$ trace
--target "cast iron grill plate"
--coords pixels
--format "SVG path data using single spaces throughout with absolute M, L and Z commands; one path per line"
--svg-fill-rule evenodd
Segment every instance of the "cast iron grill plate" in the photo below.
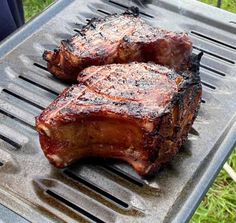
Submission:
M 155 2 L 147 1 L 143 4 L 132 2 L 97 0 L 81 1 L 59 1 L 38 17 L 9 38 L 0 47 L 0 162 L 0 202 L 30 221 L 35 222 L 168 222 L 185 222 L 190 218 L 198 204 L 232 150 L 236 137 L 236 35 L 235 15 L 207 6 L 195 1 L 168 1 L 160 0 Z M 79 31 L 82 24 L 93 17 L 122 12 L 130 6 L 140 6 L 142 17 L 150 24 L 172 30 L 189 32 L 193 40 L 195 54 L 203 50 L 204 54 L 201 64 L 201 75 L 204 92 L 201 108 L 187 142 L 172 162 L 157 174 L 155 178 L 143 180 L 127 164 L 116 162 L 102 164 L 98 161 L 77 164 L 63 170 L 56 169 L 51 166 L 43 155 L 38 142 L 38 136 L 34 127 L 34 118 L 67 86 L 57 80 L 47 71 L 45 62 L 41 56 L 45 49 L 54 49 L 59 43 L 61 39 L 67 38 Z

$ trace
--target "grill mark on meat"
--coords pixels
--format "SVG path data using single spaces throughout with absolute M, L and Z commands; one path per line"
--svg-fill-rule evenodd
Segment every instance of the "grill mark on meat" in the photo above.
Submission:
M 108 20 L 108 21 L 101 24 L 97 24 L 95 28 L 96 33 L 95 34 L 93 29 L 93 33 L 95 36 L 96 39 L 96 34 L 99 35 L 101 35 L 101 32 L 104 28 L 104 26 L 110 25 L 107 27 L 112 28 L 116 26 L 124 26 L 130 22 L 129 20 L 122 20 L 118 17 L 119 18 L 115 17 L 114 19 Z M 127 30 L 123 31 L 123 33 L 116 29 L 115 32 L 117 32 L 116 35 L 112 35 L 113 40 L 117 40 L 126 33 L 128 32 Z M 82 32 L 89 31 L 89 29 L 85 29 L 87 28 L 83 29 L 82 28 Z M 78 39 L 73 42 L 76 43 L 81 40 Z M 94 39 L 94 36 L 92 36 L 90 37 Z M 135 28 L 132 28 L 132 30 L 135 30 Z M 105 37 L 105 35 L 102 35 L 102 37 Z M 94 23 L 96 20 L 97 19 L 94 19 Z M 108 36 L 107 34 L 106 36 Z M 90 29 L 90 26 L 89 27 Z
M 115 100 L 119 100 L 124 102 L 133 101 L 137 102 L 145 100 L 144 98 L 139 99 L 137 93 L 134 92 L 140 92 L 140 88 L 146 90 L 151 87 L 152 84 L 150 80 L 146 80 L 152 78 L 157 77 L 157 74 L 167 74 L 163 72 L 159 72 L 159 70 L 152 69 L 152 73 L 150 70 L 152 66 L 149 63 L 148 67 L 148 71 L 146 70 L 147 66 L 133 63 L 131 65 L 127 65 L 119 68 L 119 66 L 107 65 L 106 68 L 110 72 L 103 72 L 102 78 L 100 74 L 99 74 L 101 69 L 96 67 L 89 68 L 89 73 L 85 71 L 80 74 L 82 78 L 78 78 L 79 82 L 85 84 L 88 88 L 97 93 L 105 96 L 111 99 Z M 168 78 L 163 82 L 159 82 L 159 95 L 163 94 L 164 90 L 161 85 L 165 84 L 169 82 Z M 132 76 L 128 82 L 127 80 L 125 70 L 129 70 L 129 66 L 134 73 L 128 74 Z M 90 73 L 94 74 L 94 72 L 91 72 L 93 69 L 98 70 L 95 79 L 98 78 L 94 82 L 94 79 Z M 141 78 L 142 85 L 137 86 L 137 83 Z M 142 75 L 139 73 L 145 73 L 143 72 L 148 72 L 148 75 Z M 84 77 L 88 76 L 92 82 L 87 81 L 89 78 L 84 79 Z M 166 89 L 172 89 L 172 87 L 166 85 Z M 140 66 L 142 69 L 142 65 L 144 68 L 144 70 L 139 71 Z M 100 85 L 103 85 L 103 91 L 101 91 Z M 111 94 L 114 89 L 116 95 Z M 122 78 L 123 82 L 119 82 Z M 124 67 L 126 69 L 120 69 Z M 115 84 L 116 88 L 113 88 Z M 145 95 L 145 91 L 141 91 L 144 93 Z M 155 78 L 153 82 L 154 85 Z M 105 85 L 108 83 L 109 85 Z M 177 90 L 176 88 L 173 90 Z
M 70 97 L 72 99 L 70 100 L 61 108 L 58 108 L 54 113 L 53 112 L 51 116 L 56 116 L 56 113 L 60 112 L 60 110 L 61 110 L 66 107 L 67 107 L 72 103 L 77 100 L 82 96 L 86 89 L 86 87 L 84 90 L 80 92 L 78 96 L 76 98 Z M 96 72 L 95 70 L 94 72 L 90 73 L 87 78 L 84 79 L 88 79 L 92 77 Z M 105 78 L 106 78 L 106 76 L 102 77 L 101 75 L 100 78 L 96 81 L 98 82 Z M 98 68 L 97 67 L 97 71 L 98 73 L 101 69 L 102 71 L 102 67 Z M 92 89 L 92 85 L 88 87 L 90 87 L 90 89 Z M 96 83 L 95 81 L 94 86 Z M 109 75 L 109 73 L 106 74 Z M 51 118 L 50 116 L 49 119 Z M 99 93 L 98 91 L 97 93 Z
M 73 102 L 74 102 L 80 98 L 84 93 L 86 90 L 86 88 L 83 89 L 83 90 L 79 92 L 78 96 L 74 98 L 70 95 L 68 94 L 64 96 L 67 98 L 69 98 L 69 101 L 61 107 L 58 107 L 58 108 L 54 106 L 51 109 L 53 112 L 49 115 L 48 120 L 49 120 L 56 116 L 56 114 L 57 114 L 62 110 L 67 107 Z M 53 109 L 56 108 L 56 110 Z M 73 89 L 73 86 L 72 87 Z

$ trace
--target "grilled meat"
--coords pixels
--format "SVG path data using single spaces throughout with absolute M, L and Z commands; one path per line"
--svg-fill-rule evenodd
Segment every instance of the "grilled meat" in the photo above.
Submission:
M 152 61 L 159 64 L 168 66 L 179 70 L 185 64 L 192 52 L 192 42 L 186 33 L 177 33 L 150 26 L 138 16 L 132 12 L 126 12 L 120 15 L 115 14 L 102 18 L 93 19 L 81 30 L 79 34 L 75 35 L 71 39 L 62 41 L 60 47 L 53 52 L 49 51 L 45 51 L 43 57 L 48 63 L 48 70 L 54 75 L 60 79 L 70 82 L 76 82 L 77 75 L 84 68 L 94 65 L 101 65 L 115 63 L 126 63 L 134 61 L 143 62 Z
M 129 64 L 114 64 L 96 67 L 94 66 L 84 69 L 79 77 L 79 84 L 73 86 L 68 88 L 47 108 L 43 112 L 36 120 L 36 126 L 39 133 L 41 146 L 46 156 L 52 164 L 58 167 L 64 167 L 84 157 L 91 157 L 116 158 L 126 161 L 133 166 L 136 171 L 141 175 L 147 175 L 154 172 L 164 163 L 170 160 L 176 153 L 185 140 L 195 118 L 199 107 L 201 95 L 201 88 L 200 79 L 198 73 L 198 64 L 193 63 L 190 70 L 180 74 L 163 66 L 149 63 L 138 63 L 134 62 Z

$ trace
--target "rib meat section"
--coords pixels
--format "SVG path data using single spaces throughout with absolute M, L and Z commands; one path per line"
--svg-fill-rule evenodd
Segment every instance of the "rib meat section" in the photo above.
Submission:
M 188 71 L 180 74 L 163 66 L 150 63 L 138 63 L 134 62 L 129 64 L 114 64 L 102 66 L 93 66 L 84 70 L 79 77 L 79 84 L 68 87 L 36 120 L 36 127 L 39 134 L 41 146 L 48 160 L 57 167 L 63 168 L 80 159 L 88 157 L 114 158 L 126 161 L 141 175 L 145 176 L 155 172 L 160 166 L 170 160 L 176 153 L 185 140 L 195 118 L 200 104 L 202 90 L 197 65 L 193 63 Z
M 93 18 L 79 33 L 68 40 L 63 40 L 58 48 L 53 51 L 45 51 L 43 57 L 47 62 L 48 70 L 57 77 L 68 82 L 76 82 L 77 75 L 84 68 L 94 65 L 101 65 L 115 63 L 126 63 L 134 61 L 141 62 L 145 62 L 152 61 L 156 63 L 180 70 L 183 64 L 187 62 L 192 51 L 192 43 L 189 36 L 185 33 L 177 33 L 153 27 L 148 24 L 132 11 L 128 11 L 120 15 L 115 14 L 102 18 Z

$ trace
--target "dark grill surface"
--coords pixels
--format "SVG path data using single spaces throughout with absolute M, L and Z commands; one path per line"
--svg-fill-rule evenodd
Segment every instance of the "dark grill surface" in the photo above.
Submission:
M 5 206 L 10 208 L 26 219 L 35 222 L 77 222 L 184 222 L 189 219 L 234 146 L 236 137 L 236 35 L 236 16 L 204 5 L 194 1 L 159 1 L 147 4 L 139 4 L 141 11 L 141 16 L 154 26 L 159 26 L 173 30 L 189 32 L 194 42 L 194 52 L 204 51 L 204 55 L 201 64 L 201 75 L 204 92 L 201 108 L 197 119 L 185 145 L 171 163 L 157 174 L 155 178 L 145 180 L 136 175 L 130 166 L 117 162 L 102 164 L 98 162 L 86 163 L 81 163 L 63 170 L 58 170 L 49 165 L 40 148 L 38 141 L 38 136 L 34 128 L 34 118 L 63 90 L 66 85 L 53 78 L 51 74 L 46 70 L 46 65 L 41 56 L 45 49 L 54 49 L 61 39 L 65 39 L 77 32 L 86 21 L 92 17 L 121 12 L 135 3 L 124 5 L 123 1 L 107 1 L 103 0 L 79 1 L 59 1 L 31 23 L 25 26 L 0 46 L 0 160 L 0 202 Z

